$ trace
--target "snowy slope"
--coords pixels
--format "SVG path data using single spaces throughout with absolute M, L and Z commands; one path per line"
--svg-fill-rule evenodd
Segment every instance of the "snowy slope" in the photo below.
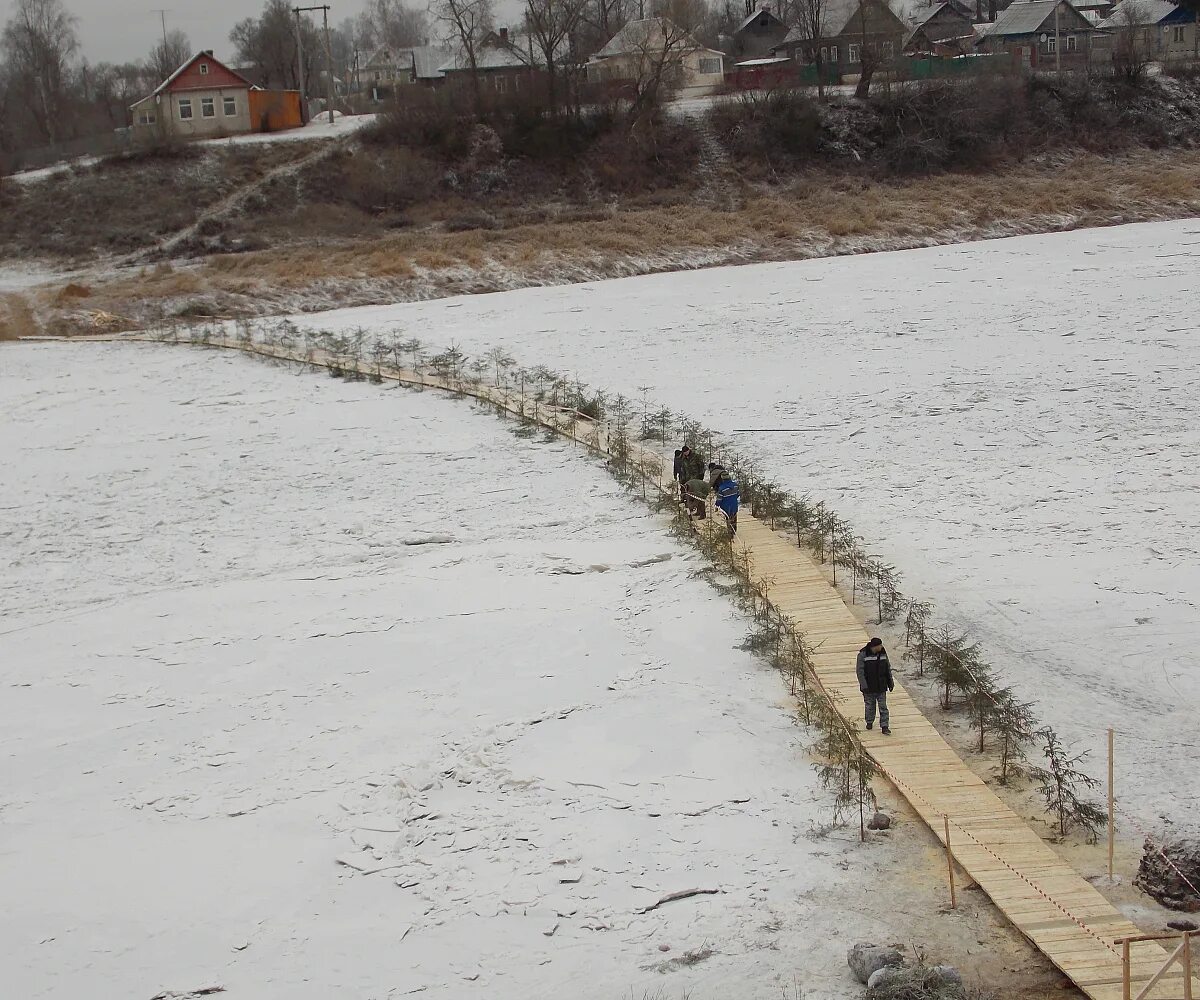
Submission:
M 736 648 L 745 630 L 716 592 L 691 575 L 700 565 L 590 460 L 568 446 L 520 440 L 464 403 L 331 379 L 181 346 L 27 344 L 0 350 L 0 458 L 7 473 L 0 480 L 0 738 L 6 771 L 0 798 L 0 952 L 7 997 L 118 1000 L 222 984 L 231 1000 L 427 997 L 729 998 L 852 997 L 844 950 L 861 936 L 933 945 L 935 955 L 958 961 L 983 938 L 1007 975 L 1029 956 L 972 903 L 953 917 L 935 912 L 943 897 L 938 852 L 914 820 L 874 847 L 858 847 L 856 829 L 811 836 L 829 816 L 775 676 Z M 694 887 L 722 891 L 638 913 L 665 893 Z M 886 906 L 871 903 L 879 872 L 892 872 Z
M 766 470 L 791 488 L 830 500 L 904 576 L 907 593 L 935 599 L 942 615 L 982 640 L 997 666 L 1062 734 L 1094 754 L 1090 767 L 1102 777 L 1105 726 L 1118 728 L 1118 779 L 1122 804 L 1147 828 L 1161 815 L 1184 816 L 1198 805 L 1197 724 L 1200 707 L 1200 577 L 1195 526 L 1200 520 L 1200 354 L 1195 305 L 1200 224 L 1193 221 L 1132 226 L 886 254 L 710 270 L 296 318 L 307 326 L 400 329 L 437 347 L 456 340 L 469 352 L 503 344 L 524 364 L 547 364 L 638 400 L 641 391 L 720 430 L 788 428 L 794 433 L 736 433 L 733 442 L 762 456 Z

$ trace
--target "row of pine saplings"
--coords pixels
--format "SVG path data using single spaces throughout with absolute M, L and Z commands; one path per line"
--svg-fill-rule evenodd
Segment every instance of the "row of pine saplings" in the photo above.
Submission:
M 678 534 L 693 539 L 717 570 L 732 577 L 731 594 L 755 623 L 745 647 L 770 661 L 788 680 L 806 726 L 820 733 L 811 749 L 822 781 L 834 794 L 836 821 L 857 802 L 862 833 L 866 806 L 875 807 L 869 784 L 879 770 L 829 694 L 821 687 L 812 668 L 812 651 L 803 634 L 770 604 L 763 584 L 753 580 L 746 552 L 734 544 L 734 533 L 696 531 L 693 506 L 680 507 L 678 493 L 663 491 L 662 456 L 639 445 L 643 441 L 665 446 L 676 433 L 714 459 L 756 518 L 788 536 L 831 571 L 834 584 L 849 590 L 852 603 L 871 600 L 876 622 L 903 629 L 904 659 L 914 667 L 916 678 L 934 682 L 943 711 L 965 710 L 978 737 L 974 749 L 996 754 L 995 779 L 1002 785 L 1018 780 L 1034 783 L 1060 836 L 1079 829 L 1092 843 L 1107 820 L 1107 812 L 1086 796 L 1100 785 L 1080 768 L 1089 752 L 1073 753 L 1050 726 L 1039 726 L 1031 706 L 1000 681 L 975 642 L 947 625 L 931 626 L 932 604 L 907 598 L 899 590 L 899 572 L 865 550 L 848 524 L 823 503 L 793 494 L 764 476 L 750 459 L 726 448 L 720 436 L 695 421 L 650 403 L 646 387 L 638 399 L 604 392 L 543 366 L 522 367 L 501 347 L 472 358 L 455 343 L 432 352 L 417 338 L 397 332 L 385 337 L 361 329 L 343 332 L 304 329 L 286 321 L 237 320 L 232 333 L 224 322 L 191 327 L 166 319 L 153 332 L 159 339 L 255 348 L 305 361 L 337 377 L 378 383 L 404 369 L 459 384 L 466 391 L 485 387 L 506 394 L 497 412 L 518 417 L 517 432 L 530 437 L 539 427 L 568 436 L 609 457 L 608 469 L 650 504 L 673 513 Z

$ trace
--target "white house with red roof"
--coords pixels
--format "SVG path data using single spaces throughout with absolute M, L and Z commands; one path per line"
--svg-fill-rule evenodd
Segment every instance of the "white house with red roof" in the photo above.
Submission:
M 132 106 L 134 128 L 140 130 L 156 129 L 161 134 L 184 138 L 195 137 L 213 137 L 255 131 L 257 124 L 252 113 L 251 92 L 255 89 L 248 80 L 215 58 L 211 50 L 204 50 L 186 61 L 149 96 Z

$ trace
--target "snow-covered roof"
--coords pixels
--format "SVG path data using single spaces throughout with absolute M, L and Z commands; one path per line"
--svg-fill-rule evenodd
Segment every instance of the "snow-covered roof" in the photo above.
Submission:
M 438 79 L 442 74 L 439 67 L 453 57 L 452 49 L 444 47 L 426 45 L 391 49 L 386 47 L 376 50 L 364 65 L 364 69 L 385 68 L 393 70 L 402 68 L 413 70 L 417 79 Z
M 628 22 L 593 58 L 601 59 L 661 49 L 669 45 L 676 49 L 700 50 L 704 48 L 693 36 L 666 19 L 657 17 Z
M 783 23 L 773 12 L 765 8 L 755 10 L 742 21 L 734 31 L 734 35 L 743 31 L 756 21 L 761 15 L 765 14 L 779 24 Z
M 735 68 L 753 68 L 774 65 L 785 64 L 789 64 L 793 61 L 786 57 L 765 57 L 738 62 L 734 64 Z
M 1026 35 L 1036 33 L 1062 0 L 1018 0 L 1000 13 L 988 34 L 998 36 Z
M 415 75 L 419 79 L 435 79 L 441 76 L 440 65 L 453 55 L 449 48 L 434 46 L 422 46 L 411 49 Z
M 829 39 L 842 33 L 859 11 L 861 5 L 860 0 L 825 0 L 823 16 L 824 28 L 822 34 Z M 887 8 L 906 26 L 910 26 L 919 19 L 925 17 L 927 8 L 924 3 L 907 0 L 880 0 L 880 6 Z M 782 44 L 786 44 L 807 41 L 810 36 L 808 25 L 797 25 L 790 29 Z
M 545 68 L 546 62 L 545 55 L 535 39 L 525 32 L 508 32 L 505 40 L 480 46 L 476 51 L 476 67 L 480 70 L 494 70 L 525 67 Z M 442 50 L 443 58 L 436 69 L 439 74 L 452 71 L 470 69 L 470 63 L 465 52 L 461 50 Z M 564 62 L 570 57 L 570 44 L 564 38 L 556 48 L 555 59 L 558 64 Z
M 1176 5 L 1165 0 L 1125 0 L 1117 5 L 1110 16 L 1099 23 L 1099 27 L 1106 29 L 1115 29 L 1132 24 L 1141 26 L 1154 25 L 1175 12 Z

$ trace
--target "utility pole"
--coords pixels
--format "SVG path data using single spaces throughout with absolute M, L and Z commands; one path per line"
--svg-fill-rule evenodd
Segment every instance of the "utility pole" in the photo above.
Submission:
M 327 107 L 330 126 L 334 125 L 334 107 L 335 85 L 333 70 L 333 63 L 328 16 L 330 8 L 327 4 L 323 9 L 323 22 L 327 62 Z
M 301 87 L 302 101 L 304 97 L 303 62 L 302 34 L 300 18 L 302 13 L 321 11 L 323 15 L 323 27 L 325 43 L 327 68 L 327 78 L 326 97 L 329 122 L 332 126 L 334 119 L 334 85 L 332 52 L 328 19 L 330 5 L 320 5 L 316 6 L 293 8 L 297 21 L 297 40 L 301 66 Z
M 153 11 L 160 14 L 160 18 L 162 33 L 162 39 L 165 52 L 167 37 L 167 31 L 165 23 L 165 14 L 170 11 L 166 9 L 156 9 Z
M 305 83 L 305 72 L 303 42 L 303 34 L 301 20 L 301 8 L 294 8 L 293 12 L 296 19 L 296 32 L 298 75 L 298 89 L 300 93 L 302 120 L 307 121 L 307 97 Z
M 1056 3 L 1055 10 L 1055 59 L 1056 75 L 1060 84 L 1062 75 L 1061 56 L 1060 19 L 1060 11 L 1061 3 Z

